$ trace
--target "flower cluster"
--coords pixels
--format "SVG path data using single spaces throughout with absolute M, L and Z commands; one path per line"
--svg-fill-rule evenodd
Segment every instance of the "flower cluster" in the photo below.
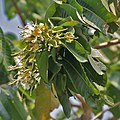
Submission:
M 66 40 L 66 42 L 71 42 L 73 41 L 75 37 L 72 32 L 64 32 L 68 29 L 59 28 L 55 27 L 51 28 L 47 28 L 49 27 L 45 24 L 41 23 L 39 25 L 35 24 L 29 24 L 24 27 L 22 33 L 21 31 L 21 36 L 26 43 L 30 43 L 29 44 L 33 49 L 37 48 L 39 49 L 43 47 L 49 48 L 48 49 L 50 52 L 51 47 L 55 47 L 56 48 L 60 46 L 61 42 L 61 40 Z
M 16 69 L 18 69 L 18 72 L 16 76 L 17 78 L 17 83 L 20 83 L 25 89 L 29 89 L 31 86 L 31 85 L 35 86 L 33 85 L 37 84 L 35 83 L 40 81 L 40 77 L 38 69 L 36 63 L 36 57 L 37 53 L 39 53 L 43 50 L 45 49 L 49 51 L 50 52 L 53 47 L 55 48 L 60 47 L 61 43 L 62 40 L 66 40 L 65 41 L 70 43 L 71 42 L 75 39 L 75 35 L 74 37 L 73 33 L 67 31 L 67 29 L 64 29 L 60 27 L 57 27 L 49 28 L 47 24 L 39 23 L 41 24 L 28 24 L 24 27 L 22 32 L 20 34 L 24 44 L 25 44 L 25 46 L 21 51 L 16 54 L 15 55 L 16 66 L 13 67 Z

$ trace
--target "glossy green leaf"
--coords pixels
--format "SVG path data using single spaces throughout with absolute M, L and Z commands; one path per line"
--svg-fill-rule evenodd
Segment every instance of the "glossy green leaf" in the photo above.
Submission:
M 99 75 L 103 75 L 104 73 L 103 72 L 95 60 L 89 55 L 88 58 L 90 63 L 94 69 Z
M 109 2 L 105 0 L 101 0 L 102 3 L 107 10 L 110 11 L 109 8 L 108 3 Z
M 109 22 L 113 22 L 117 20 L 117 17 L 112 14 L 111 12 L 107 11 L 107 10 L 102 3 L 101 0 L 94 0 L 96 1 L 90 0 L 78 0 L 79 3 L 85 7 L 93 12 L 102 19 L 106 22 L 109 23 Z
M 68 3 L 77 9 L 79 13 L 82 13 L 83 11 L 83 7 L 76 1 L 78 0 L 68 0 Z
M 55 14 L 56 10 L 56 3 L 55 2 L 51 4 L 48 8 L 46 12 L 45 19 L 47 22 L 48 18 L 49 18 L 53 16 Z
M 76 21 L 68 21 L 64 23 L 59 26 L 74 26 L 78 24 L 80 22 Z
M 120 11 L 119 13 L 120 9 L 120 2 L 117 1 L 119 0 L 109 0 L 108 2 L 109 6 L 109 10 L 110 8 L 111 12 L 115 13 L 113 14 L 119 17 L 120 15 Z
M 99 95 L 99 92 L 93 84 L 93 83 L 89 81 L 88 77 L 87 77 L 83 67 L 82 66 L 79 62 L 74 59 L 68 58 L 66 59 L 64 59 L 63 62 L 63 66 L 67 74 L 69 79 L 73 85 L 74 89 L 71 90 L 74 92 L 81 94 L 84 98 L 85 98 L 87 102 L 91 107 L 95 107 L 96 105 L 95 98 L 96 100 L 95 96 Z M 75 88 L 75 91 L 73 91 L 74 90 Z M 68 80 L 67 82 L 69 82 Z
M 62 4 L 63 1 L 59 0 L 53 0 L 58 4 Z
M 91 47 L 87 39 L 84 35 L 81 34 L 78 38 L 77 40 L 84 48 L 87 52 L 89 55 L 91 52 Z
M 60 25 L 64 23 L 69 21 L 73 21 L 72 17 L 70 16 L 69 16 L 65 18 L 62 18 L 60 22 L 57 24 Z
M 27 99 L 31 100 L 35 100 L 35 94 L 34 89 L 32 92 L 30 91 L 25 90 L 22 86 L 19 86 L 19 91 L 25 96 L 26 96 Z M 30 94 L 30 92 L 31 92 L 31 93 Z
M 111 113 L 115 116 L 113 117 L 120 118 L 120 113 L 119 115 L 120 111 L 120 105 L 119 105 L 115 107 L 114 106 L 111 110 L 110 108 L 110 112 L 113 112 Z M 120 91 L 119 90 L 119 92 L 120 92 Z M 115 94 L 116 94 L 116 93 L 115 92 Z
M 86 23 L 95 28 L 103 32 L 104 33 L 106 33 L 108 31 L 108 27 L 107 23 L 116 21 L 117 19 L 117 17 L 113 15 L 113 14 L 108 11 L 107 10 L 104 6 L 100 0 L 97 0 L 93 2 L 92 0 L 88 1 L 84 0 L 78 0 L 79 4 L 82 5 L 84 10 L 83 9 L 83 14 L 82 18 Z M 80 19 L 81 21 L 81 18 L 79 14 L 77 14 Z M 112 27 L 109 27 L 109 29 L 112 29 Z
M 23 103 L 20 101 L 15 91 L 11 88 L 6 85 L 6 88 L 4 85 L 4 89 L 2 88 L 0 88 L 0 97 L 1 95 L 0 100 L 0 107 L 1 105 L 0 110 L 0 116 L 2 116 L 3 120 L 12 120 L 10 119 L 17 120 L 15 119 L 19 120 L 23 120 L 27 119 L 28 114 L 24 107 Z
M 75 8 L 69 4 L 63 4 L 59 6 L 65 10 L 67 15 L 72 17 L 74 21 L 75 20 L 79 20 L 78 19 L 76 12 L 77 11 L 76 8 Z
M 62 90 L 65 91 L 66 89 L 67 82 L 67 78 L 66 74 L 63 74 L 62 77 L 62 81 L 60 82 L 63 82 L 61 88 L 62 86 Z
M 115 23 L 113 22 L 108 24 L 109 26 L 108 32 L 113 34 L 114 32 L 118 30 L 119 26 Z
M 6 38 L 11 40 L 12 41 L 17 40 L 17 39 L 16 35 L 11 33 L 9 33 L 5 34 L 5 36 Z
M 82 94 L 83 96 L 87 93 L 83 90 L 86 89 L 83 87 L 88 87 L 89 91 L 88 94 L 89 92 L 92 93 L 92 92 L 98 94 L 98 92 L 96 88 L 91 84 L 93 83 L 90 83 L 89 79 L 88 79 L 84 70 L 84 69 L 80 63 L 76 61 L 76 63 L 72 58 L 73 62 L 72 60 L 71 62 L 66 59 L 64 59 L 63 64 L 66 71 L 69 77 L 69 78 L 75 86 L 74 86 L 78 92 Z
M 52 75 L 51 76 L 50 81 L 53 80 L 53 79 L 58 72 L 59 72 L 61 68 L 61 64 L 56 61 L 51 57 L 49 59 L 49 71 L 50 71 Z
M 98 85 L 105 86 L 107 83 L 107 78 L 106 74 L 102 75 L 99 75 L 94 69 L 89 62 L 82 64 L 87 75 L 87 76 L 91 82 L 94 82 L 98 84 Z
M 87 53 L 83 46 L 77 41 L 75 40 L 70 43 L 68 43 L 64 41 L 62 41 L 62 45 L 70 51 L 76 59 L 80 62 L 87 62 Z
M 64 114 L 65 112 L 66 117 L 70 117 L 71 109 L 71 105 L 69 101 L 69 97 L 67 91 L 68 90 L 63 90 L 61 87 L 62 85 L 63 87 L 66 81 L 65 82 L 62 76 L 62 74 L 58 74 L 54 82 L 55 87 L 57 94 L 59 100 L 63 108 Z
M 102 58 L 102 55 L 99 50 L 92 48 L 91 49 L 91 56 L 94 58 Z
M 1 56 L 0 57 L 3 58 L 3 63 L 6 69 L 8 69 L 8 67 L 14 63 L 13 59 L 11 55 L 12 54 L 11 47 L 9 43 L 10 41 L 7 40 L 9 39 L 5 39 L 2 29 L 0 27 L 0 54 Z
M 85 22 L 91 26 L 103 32 L 108 31 L 106 29 L 108 28 L 105 21 L 102 19 L 92 11 L 87 8 L 83 7 L 84 9 L 83 13 L 83 17 L 82 17 Z
M 48 83 L 48 55 L 49 55 L 47 50 L 43 51 L 37 55 L 36 62 L 37 62 L 37 66 L 39 70 L 40 75 L 43 79 L 44 81 Z

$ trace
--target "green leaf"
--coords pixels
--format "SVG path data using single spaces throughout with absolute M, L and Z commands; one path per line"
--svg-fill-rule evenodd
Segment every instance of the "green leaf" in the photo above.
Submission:
M 8 79 L 9 76 L 7 76 L 11 73 L 8 71 L 8 68 L 9 66 L 14 64 L 14 61 L 11 55 L 12 54 L 11 47 L 13 47 L 8 39 L 5 39 L 2 29 L 0 27 L 0 77 L 1 75 L 0 80 L 0 84 L 1 84 L 5 83 L 9 81 L 9 77 Z
M 99 62 L 96 62 L 89 54 L 88 58 L 90 63 L 94 69 L 99 75 L 103 75 L 104 73 L 103 72 L 97 63 Z
M 87 96 L 87 92 L 89 93 L 93 93 L 98 94 L 98 90 L 92 85 L 92 82 L 91 84 L 87 77 L 83 67 L 82 66 L 79 62 L 76 62 L 74 61 L 75 64 L 71 63 L 66 59 L 64 59 L 63 64 L 66 71 L 69 77 L 69 78 L 72 82 L 77 91 L 78 92 L 85 97 L 85 93 Z M 89 92 L 87 91 L 88 89 L 89 91 Z M 84 90 L 87 89 L 86 91 Z
M 23 103 L 20 101 L 16 93 L 16 91 L 15 91 L 11 88 L 6 85 L 5 87 L 4 85 L 4 89 L 0 87 L 0 97 L 1 95 L 0 100 L 0 107 L 1 105 L 0 109 L 1 107 L 0 113 L 0 117 L 1 115 L 3 119 L 6 120 L 13 120 L 11 119 L 16 120 L 16 119 L 19 120 L 23 120 L 27 119 L 28 114 L 24 107 Z
M 82 17 L 85 22 L 89 25 L 103 32 L 106 32 L 107 30 L 106 31 L 107 27 L 106 22 L 96 14 L 92 11 L 87 8 L 83 7 L 84 9 L 83 13 L 83 17 Z
M 37 98 L 36 96 L 35 106 L 37 118 L 37 120 L 50 120 L 50 112 L 59 106 L 59 104 L 58 100 L 54 95 L 51 90 L 50 90 L 46 84 L 43 84 L 45 83 L 41 80 L 40 84 L 37 88 L 36 90 L 36 94 Z
M 114 101 L 113 100 L 110 96 L 106 95 L 103 95 L 102 97 L 105 102 L 109 105 L 111 106 L 114 105 Z
M 105 0 L 101 0 L 102 3 L 107 10 L 110 11 L 109 8 L 108 3 L 109 2 Z
M 102 0 L 94 0 L 96 1 L 90 0 L 78 0 L 79 3 L 85 7 L 93 12 L 102 19 L 106 22 L 108 23 L 113 22 L 115 22 L 117 19 L 117 17 L 115 16 L 105 8 L 101 1 Z
M 102 86 L 106 86 L 107 82 L 107 78 L 106 74 L 102 75 L 99 75 L 93 68 L 89 62 L 84 63 L 82 64 L 87 75 L 87 76 L 91 82 L 93 82 L 97 83 L 97 84 Z
M 16 34 L 8 33 L 4 35 L 6 36 L 5 37 L 11 40 L 12 41 L 17 40 L 17 36 L 14 35 Z
M 63 1 L 59 0 L 53 0 L 58 4 L 62 4 Z
M 67 82 L 67 78 L 66 74 L 63 74 L 62 77 L 62 81 L 60 82 L 63 82 L 61 88 L 62 86 L 62 90 L 65 91 L 66 89 Z
M 83 7 L 75 0 L 68 0 L 68 3 L 77 9 L 79 13 L 82 13 L 83 11 Z
M 109 23 L 109 27 L 108 32 L 113 34 L 113 33 L 117 31 L 119 27 L 116 23 L 112 22 L 113 23 Z
M 43 51 L 37 55 L 36 60 L 38 69 L 39 69 L 40 76 L 42 77 L 44 81 L 48 83 L 48 56 L 49 54 L 47 50 L 46 50 L 44 51 Z
M 0 116 L 5 120 L 10 120 L 10 116 L 8 112 L 6 110 L 4 106 L 0 100 Z
M 114 103 L 120 102 L 120 97 L 119 92 L 120 94 L 120 89 L 119 89 L 113 84 L 109 82 L 109 85 L 108 83 L 106 94 L 110 96 L 114 101 Z M 110 110 L 116 118 L 119 118 L 120 116 L 119 112 L 120 114 L 120 106 L 116 106 L 118 107 L 113 108 Z
M 108 1 L 109 7 L 109 8 L 113 14 L 119 17 L 120 15 L 120 11 L 119 13 L 120 8 L 119 10 L 120 6 L 120 2 L 119 2 L 116 0 L 110 0 Z
M 0 64 L 0 84 L 4 84 L 8 82 L 9 81 L 8 72 L 3 64 Z
M 7 40 L 9 39 L 5 39 L 2 29 L 0 27 L 0 55 L 2 56 L 0 56 L 3 60 L 3 63 L 6 69 L 8 69 L 9 66 L 14 64 L 14 63 L 13 59 L 11 55 L 12 54 L 11 47 L 9 43 L 10 41 Z
M 64 23 L 59 26 L 74 26 L 78 24 L 80 22 L 76 21 L 68 21 Z
M 76 12 L 77 11 L 76 8 L 75 8 L 69 4 L 63 4 L 59 6 L 65 10 L 67 15 L 72 17 L 74 21 L 75 20 L 79 20 L 78 19 Z
M 52 74 L 50 81 L 53 80 L 53 79 L 60 70 L 61 68 L 61 64 L 56 61 L 51 57 L 49 59 L 49 70 Z
M 71 105 L 69 101 L 69 96 L 67 92 L 67 90 L 64 90 L 60 87 L 64 86 L 64 85 L 66 81 L 65 82 L 62 76 L 62 74 L 58 74 L 54 82 L 55 87 L 57 94 L 59 100 L 63 108 L 64 114 L 65 112 L 66 117 L 70 117 L 71 109 Z
M 76 59 L 80 62 L 87 62 L 87 53 L 83 46 L 77 41 L 75 40 L 70 43 L 68 43 L 64 41 L 62 41 L 62 45 L 70 51 Z
M 24 96 L 26 96 L 27 99 L 29 99 L 29 100 L 35 100 L 35 95 L 34 95 L 34 91 L 32 91 L 33 92 L 25 90 L 22 86 L 19 86 L 19 90 Z M 30 92 L 31 92 L 31 93 Z
M 81 94 L 86 100 L 88 104 L 92 107 L 95 107 L 96 105 L 96 101 L 95 103 L 96 99 L 95 101 L 96 97 L 95 96 L 99 95 L 99 91 L 96 88 L 91 81 L 89 81 L 88 77 L 87 77 L 83 67 L 82 66 L 78 61 L 76 61 L 74 57 L 70 57 L 70 55 L 69 53 L 67 59 L 63 59 L 62 64 L 63 62 L 63 66 L 68 76 L 68 77 L 74 88 L 74 89 L 69 88 L 69 86 L 67 87 L 70 89 L 74 92 Z M 66 84 L 70 85 L 68 83 Z M 75 91 L 72 90 L 76 89 L 75 90 Z M 66 81 L 68 82 L 70 81 Z
M 99 50 L 92 48 L 91 49 L 91 56 L 94 58 L 101 58 L 102 56 L 102 55 Z
M 117 17 L 112 14 L 111 12 L 107 11 L 107 10 L 104 6 L 100 0 L 92 1 L 93 0 L 86 1 L 88 0 L 78 0 L 78 3 L 83 6 L 83 16 L 81 16 L 78 14 L 77 14 L 79 19 L 81 20 L 81 18 L 88 24 L 93 27 L 103 32 L 104 33 L 106 33 L 108 30 L 109 29 L 107 28 L 112 29 L 112 27 L 108 27 L 108 26 L 107 23 L 114 22 L 117 20 Z
M 84 48 L 87 52 L 89 55 L 91 52 L 91 48 L 89 43 L 87 39 L 84 35 L 81 34 L 78 38 L 77 40 Z
M 116 62 L 110 65 L 110 69 L 113 71 L 120 71 L 120 61 L 119 61 L 117 62 Z
M 119 115 L 120 111 L 120 105 L 119 105 L 115 107 L 110 109 L 110 113 L 111 111 L 112 113 L 113 114 L 115 118 L 120 118 L 120 113 Z M 120 91 L 119 90 L 119 92 L 120 92 Z
M 64 23 L 69 21 L 73 21 L 72 17 L 70 16 L 69 16 L 65 18 L 62 18 L 58 24 L 59 25 L 63 24 Z
M 55 2 L 51 4 L 48 8 L 46 12 L 45 19 L 46 23 L 48 19 L 49 18 L 51 17 L 55 14 L 56 10 L 56 3 Z

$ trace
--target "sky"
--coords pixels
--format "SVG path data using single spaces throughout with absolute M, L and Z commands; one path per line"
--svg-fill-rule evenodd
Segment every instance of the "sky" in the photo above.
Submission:
M 17 15 L 13 18 L 9 20 L 6 15 L 5 11 L 4 7 L 5 8 L 4 4 L 4 0 L 0 0 L 0 26 L 2 29 L 4 33 L 12 33 L 16 35 L 17 37 L 18 38 L 19 38 L 19 34 L 20 30 L 18 27 L 18 26 L 22 26 L 20 20 L 19 21 L 19 16 Z

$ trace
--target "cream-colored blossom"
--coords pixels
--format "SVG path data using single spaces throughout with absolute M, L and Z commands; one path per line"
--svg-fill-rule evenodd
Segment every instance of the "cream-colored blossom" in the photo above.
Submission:
M 40 82 L 41 77 L 39 73 L 39 71 L 37 67 L 36 60 L 36 55 L 42 51 L 44 49 L 49 50 L 47 51 L 51 52 L 51 48 L 57 48 L 61 46 L 62 40 L 66 40 L 65 41 L 70 43 L 75 39 L 76 39 L 72 32 L 68 32 L 67 29 L 63 29 L 55 27 L 53 28 L 48 27 L 48 25 L 43 23 L 39 23 L 41 24 L 27 24 L 23 29 L 20 34 L 24 44 L 25 44 L 25 46 L 21 51 L 21 52 L 16 53 L 14 58 L 16 63 L 17 64 L 13 67 L 11 67 L 11 69 L 15 69 L 15 67 L 18 71 L 19 72 L 15 75 L 15 79 L 17 76 L 17 84 L 19 83 L 24 87 L 22 88 L 29 90 L 32 85 L 36 86 L 36 84 L 34 83 Z

